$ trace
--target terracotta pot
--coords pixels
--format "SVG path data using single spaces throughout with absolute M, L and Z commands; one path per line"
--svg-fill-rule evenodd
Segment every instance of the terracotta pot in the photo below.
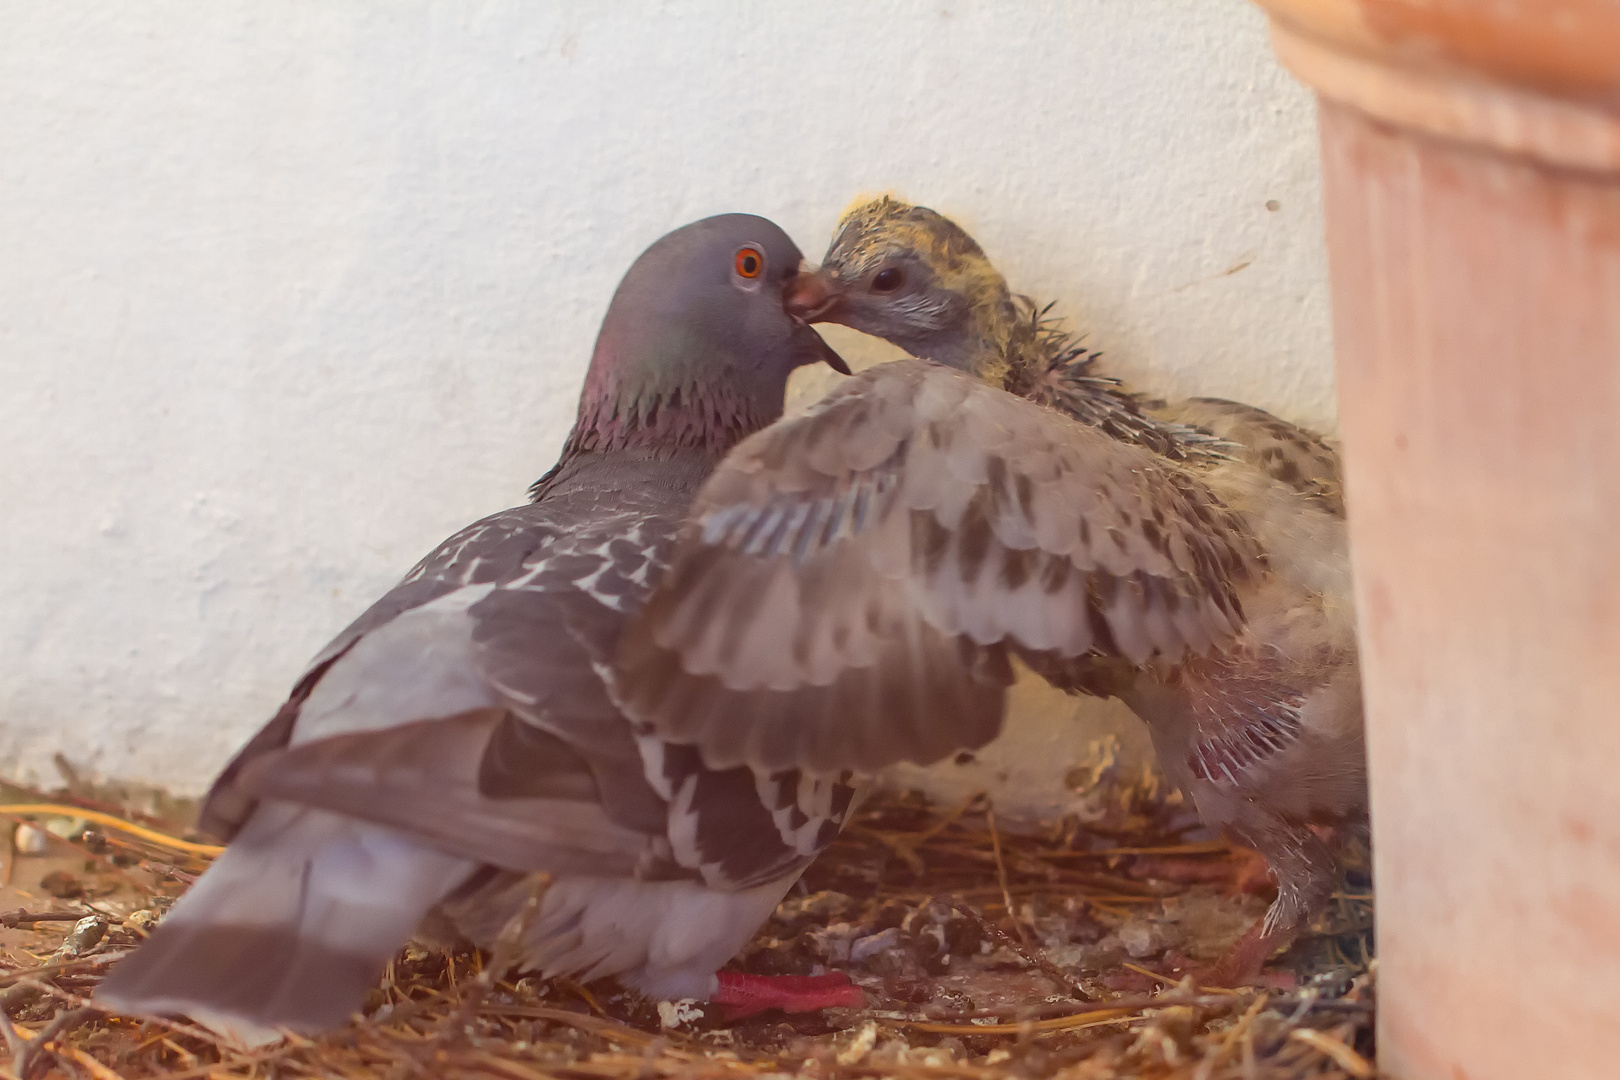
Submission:
M 1365 663 L 1379 923 L 1380 1067 L 1403 1080 L 1515 1080 L 1620 1076 L 1620 2 L 1593 0 L 1264 0 L 1282 62 L 1318 92 L 1340 402 Z

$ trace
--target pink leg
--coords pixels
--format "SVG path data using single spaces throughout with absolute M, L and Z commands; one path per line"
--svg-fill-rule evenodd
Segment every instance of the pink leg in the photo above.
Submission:
M 712 1000 L 724 1007 L 726 1020 L 734 1020 L 773 1008 L 788 1012 L 809 1012 L 831 1007 L 862 1007 L 865 1003 L 864 993 L 841 972 L 819 976 L 769 976 L 723 971 L 717 974 L 718 988 Z
M 1194 977 L 1201 985 L 1221 987 L 1237 987 L 1266 981 L 1261 969 L 1273 953 L 1291 943 L 1297 931 L 1291 929 L 1281 929 L 1268 934 L 1264 932 L 1264 921 L 1260 920 L 1250 927 L 1232 948 L 1229 953 L 1212 967 L 1194 973 Z

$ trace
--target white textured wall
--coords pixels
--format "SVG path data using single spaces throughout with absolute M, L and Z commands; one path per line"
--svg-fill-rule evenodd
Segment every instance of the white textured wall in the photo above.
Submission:
M 1158 0 L 730 2 L 153 2 L 0 2 L 0 704 L 0 768 L 52 780 L 52 750 L 102 773 L 195 789 L 271 710 L 307 658 L 442 535 L 475 516 L 512 504 L 551 461 L 566 430 L 599 315 L 627 262 L 662 231 L 708 213 L 746 209 L 776 218 L 816 257 L 839 211 L 857 195 L 889 189 L 959 217 L 1026 292 L 1055 299 L 1126 372 L 1151 385 L 1241 396 L 1310 422 L 1331 423 L 1331 380 L 1311 105 L 1269 57 L 1260 16 L 1238 0 Z

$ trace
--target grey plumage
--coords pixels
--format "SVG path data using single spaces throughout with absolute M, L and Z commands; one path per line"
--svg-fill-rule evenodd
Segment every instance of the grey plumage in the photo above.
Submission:
M 685 532 L 671 573 L 622 647 L 618 692 L 638 717 L 666 736 L 748 749 L 757 759 L 808 754 L 824 765 L 927 761 L 984 741 L 1000 726 L 995 700 L 955 689 L 938 703 L 920 686 L 896 704 L 848 686 L 907 685 L 954 644 L 971 672 L 1010 652 L 1064 690 L 1122 697 L 1149 725 L 1167 775 L 1193 795 L 1205 819 L 1263 851 L 1279 878 L 1279 901 L 1223 976 L 1239 978 L 1324 901 L 1334 882 L 1334 861 L 1313 827 L 1354 821 L 1366 803 L 1353 603 L 1336 457 L 1324 441 L 1257 409 L 1212 399 L 1150 403 L 1097 370 L 1096 356 L 1076 347 L 1031 303 L 1014 295 L 968 234 L 933 211 L 882 198 L 848 213 L 819 272 L 795 282 L 793 303 L 806 315 L 883 336 L 923 359 L 870 368 L 814 409 L 751 437 L 703 489 L 696 511 L 708 527 Z M 856 490 L 878 503 L 865 530 L 850 529 L 845 505 Z
M 924 763 L 987 741 L 999 730 L 1010 653 L 1087 665 L 1095 656 L 1172 662 L 1234 636 L 1240 624 L 1236 585 L 1259 572 L 1259 551 L 1208 492 L 1140 447 L 1121 443 L 945 367 L 899 360 L 852 378 L 806 413 L 777 424 L 742 443 L 705 486 L 670 575 L 620 645 L 615 691 L 630 712 L 667 739 L 696 744 L 711 762 L 779 769 L 790 763 L 867 772 L 901 761 Z
M 1156 417 L 1207 432 L 1238 448 L 1237 457 L 1279 483 L 1310 499 L 1319 509 L 1336 518 L 1344 518 L 1343 488 L 1336 448 L 1320 436 L 1249 405 L 1218 398 L 1196 397 L 1172 402 L 1155 402 L 1147 406 Z
M 310 1031 L 340 1023 L 356 1009 L 390 957 L 425 918 L 489 947 L 529 896 L 534 873 L 550 880 L 522 945 L 522 960 L 544 972 L 615 976 L 652 994 L 707 997 L 717 990 L 716 970 L 747 940 L 853 804 L 836 779 L 768 788 L 754 770 L 713 768 L 693 752 L 635 731 L 610 698 L 597 668 L 658 580 L 689 502 L 717 461 L 740 438 L 779 416 L 786 377 L 797 365 L 838 358 L 783 306 L 782 290 L 802 261 L 789 239 L 766 220 L 729 214 L 680 229 L 650 247 L 625 277 L 603 324 L 574 429 L 560 462 L 535 488 L 535 502 L 490 516 L 448 539 L 320 653 L 280 711 L 222 773 L 203 808 L 202 824 L 231 844 L 144 944 L 102 982 L 97 999 L 124 1012 L 188 1014 L 250 1040 L 284 1027 Z
M 1262 551 L 1267 572 L 1237 585 L 1246 625 L 1219 649 L 1174 666 L 1151 664 L 1101 680 L 1091 666 L 1038 660 L 1032 666 L 1065 689 L 1119 695 L 1149 725 L 1165 773 L 1193 796 L 1205 820 L 1262 851 L 1279 880 L 1279 896 L 1266 918 L 1214 975 L 1233 980 L 1253 973 L 1274 946 L 1325 903 L 1335 882 L 1335 863 L 1318 830 L 1356 826 L 1366 807 L 1366 782 L 1359 672 L 1344 506 L 1336 452 L 1321 438 L 1254 407 L 1215 398 L 1152 403 L 1118 385 L 1098 385 L 1095 356 L 1080 354 L 1044 322 L 1033 304 L 1014 296 L 978 246 L 957 225 L 928 209 L 881 198 L 848 214 L 818 276 L 799 287 L 834 298 L 822 315 L 908 344 L 920 354 L 962 367 L 1011 392 L 1047 404 L 1120 440 L 1146 446 L 1173 463 L 1233 513 L 1241 531 Z M 958 297 L 956 322 L 922 333 L 892 301 L 910 292 Z M 1208 433 L 1225 447 L 1188 446 L 1188 431 Z M 877 276 L 892 267 L 901 279 L 879 289 Z

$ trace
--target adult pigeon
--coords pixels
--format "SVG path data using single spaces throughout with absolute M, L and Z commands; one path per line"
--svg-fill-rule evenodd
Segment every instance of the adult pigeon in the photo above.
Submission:
M 966 232 L 935 212 L 884 197 L 846 214 L 821 270 L 795 280 L 788 302 L 812 321 L 834 321 L 886 338 L 921 359 L 869 368 L 804 416 L 784 421 L 743 443 L 704 488 L 670 574 L 622 645 L 619 691 L 633 714 L 667 735 L 755 748 L 737 760 L 865 767 L 966 733 L 921 721 L 878 747 L 851 691 L 923 661 L 928 630 L 956 635 L 983 652 L 1005 647 L 1064 690 L 1121 697 L 1150 727 L 1164 771 L 1194 798 L 1204 819 L 1261 851 L 1279 881 L 1277 902 L 1208 978 L 1244 980 L 1328 900 L 1336 882 L 1336 858 L 1315 828 L 1355 822 L 1366 802 L 1361 706 L 1346 537 L 1334 454 L 1317 438 L 1257 409 L 1207 398 L 1165 406 L 1157 416 L 1015 295 Z M 694 630 L 699 618 L 742 627 L 734 663 Z M 844 700 L 828 719 L 807 724 L 796 701 L 807 692 Z M 844 505 L 866 503 L 868 524 L 845 525 Z
M 518 960 L 545 973 L 611 975 L 653 996 L 710 998 L 740 1011 L 859 1003 L 860 993 L 841 976 L 779 980 L 717 972 L 767 918 L 811 856 L 836 833 L 856 793 L 835 776 L 708 767 L 692 749 L 637 733 L 610 699 L 597 669 L 662 572 L 674 534 L 697 488 L 732 445 L 779 416 L 789 372 L 817 360 L 848 371 L 815 331 L 784 310 L 784 292 L 801 268 L 801 254 L 777 225 L 756 216 L 721 215 L 683 227 L 658 240 L 633 264 L 615 293 L 596 342 L 573 430 L 555 467 L 533 486 L 531 503 L 477 521 L 442 544 L 320 653 L 277 714 L 226 767 L 207 798 L 200 823 L 230 845 L 137 951 L 115 967 L 96 993 L 101 1004 L 133 1014 L 183 1013 L 255 1042 L 282 1028 L 313 1032 L 345 1021 L 393 955 L 430 913 L 487 947 L 509 929 L 523 932 Z

